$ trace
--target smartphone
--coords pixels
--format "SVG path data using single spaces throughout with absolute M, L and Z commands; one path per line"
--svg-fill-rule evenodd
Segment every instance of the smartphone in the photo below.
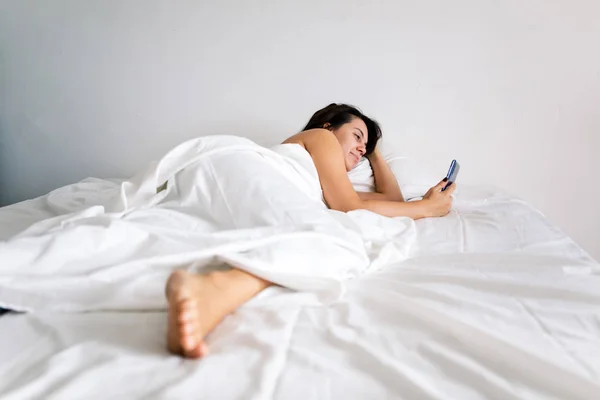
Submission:
M 444 191 L 449 187 L 451 183 L 455 182 L 457 176 L 460 169 L 460 165 L 459 164 L 456 160 L 452 160 L 451 164 L 448 171 L 446 178 L 447 178 L 447 182 L 445 186 L 443 187 L 442 191 Z

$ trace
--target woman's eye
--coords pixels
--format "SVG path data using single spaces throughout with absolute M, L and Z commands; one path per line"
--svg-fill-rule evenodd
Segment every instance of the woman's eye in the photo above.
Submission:
M 360 140 L 360 136 L 357 134 L 355 134 L 355 138 L 358 140 Z

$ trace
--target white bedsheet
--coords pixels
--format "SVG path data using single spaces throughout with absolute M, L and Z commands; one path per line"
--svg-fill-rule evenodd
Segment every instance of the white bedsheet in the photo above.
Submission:
M 525 202 L 494 189 L 460 186 L 453 211 L 446 218 L 418 220 L 414 228 L 416 243 L 393 254 L 407 253 L 410 258 L 390 263 L 384 268 L 348 282 L 345 296 L 325 307 L 309 292 L 297 292 L 277 287 L 270 288 L 231 315 L 207 338 L 212 353 L 200 362 L 169 355 L 165 349 L 166 312 L 158 310 L 119 312 L 119 307 L 88 307 L 107 309 L 90 313 L 58 313 L 43 305 L 35 313 L 0 317 L 0 397 L 8 399 L 40 398 L 72 398 L 311 399 L 595 399 L 600 392 L 600 267 L 565 235 Z M 17 206 L 34 220 L 49 217 L 48 199 L 40 199 Z M 394 220 L 362 221 L 361 230 L 373 236 L 382 229 L 380 225 Z M 105 185 L 111 191 L 109 182 L 89 181 L 81 185 Z M 13 220 L 13 231 L 18 229 L 18 218 Z M 401 228 L 399 238 L 411 228 Z M 369 218 L 369 214 L 359 213 L 357 217 Z
M 232 136 L 212 136 L 191 140 L 176 147 L 155 164 L 132 179 L 119 184 L 100 182 L 101 196 L 96 195 L 95 180 L 55 191 L 38 202 L 55 215 L 49 218 L 36 210 L 30 214 L 46 218 L 0 243 L 0 306 L 16 310 L 38 311 L 42 310 L 65 311 L 165 309 L 164 284 L 170 272 L 177 267 L 189 267 L 199 271 L 225 262 L 286 287 L 315 293 L 324 301 L 335 300 L 343 294 L 345 281 L 387 263 L 405 259 L 415 237 L 414 222 L 408 218 L 389 219 L 361 210 L 345 213 L 329 210 L 323 202 L 317 172 L 308 153 L 297 144 L 280 145 L 271 150 L 257 145 L 246 139 Z M 6 225 L 17 231 L 18 211 L 28 212 L 31 203 L 2 209 Z

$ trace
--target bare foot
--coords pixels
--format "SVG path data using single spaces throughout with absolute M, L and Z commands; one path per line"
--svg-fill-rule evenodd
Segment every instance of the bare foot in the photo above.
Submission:
M 233 311 L 229 306 L 225 288 L 217 287 L 214 275 L 199 275 L 180 270 L 172 272 L 166 286 L 166 294 L 168 302 L 168 320 L 167 347 L 170 352 L 192 358 L 204 357 L 208 353 L 208 348 L 204 340 L 205 336 L 229 313 Z

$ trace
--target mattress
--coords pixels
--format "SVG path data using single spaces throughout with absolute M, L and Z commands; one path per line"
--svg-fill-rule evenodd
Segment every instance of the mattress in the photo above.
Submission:
M 593 399 L 600 393 L 600 266 L 529 203 L 495 188 L 461 185 L 455 193 L 454 207 L 447 217 L 418 220 L 414 225 L 414 242 L 403 258 L 347 282 L 344 296 L 326 305 L 309 292 L 276 286 L 269 288 L 227 317 L 207 338 L 211 354 L 200 360 L 188 360 L 168 353 L 165 348 L 166 312 L 155 308 L 122 310 L 90 309 L 86 312 L 61 312 L 41 306 L 31 313 L 11 313 L 0 317 L 0 399 L 149 398 L 214 399 Z M 56 193 L 1 209 L 0 239 L 8 239 L 35 222 L 56 217 L 63 197 Z M 77 185 L 78 196 L 96 196 L 114 188 L 115 181 L 87 180 Z

